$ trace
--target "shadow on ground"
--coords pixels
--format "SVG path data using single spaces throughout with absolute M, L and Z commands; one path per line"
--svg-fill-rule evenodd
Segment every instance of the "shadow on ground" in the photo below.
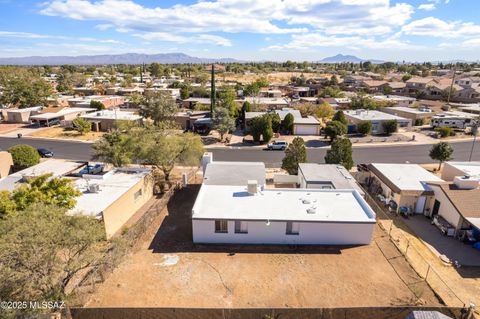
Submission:
M 202 244 L 194 244 L 192 240 L 192 235 L 191 212 L 197 194 L 201 185 L 189 185 L 181 190 L 177 191 L 167 204 L 168 212 L 149 246 L 153 253 L 169 253 L 190 252 L 194 253 L 215 252 L 225 253 L 232 255 L 239 253 L 299 254 L 341 254 L 343 250 L 355 247 L 356 246 L 309 245 L 254 245 Z

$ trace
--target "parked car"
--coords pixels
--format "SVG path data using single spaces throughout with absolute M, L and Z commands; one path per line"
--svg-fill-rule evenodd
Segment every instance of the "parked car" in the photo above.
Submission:
M 268 144 L 267 147 L 270 150 L 285 150 L 288 146 L 288 142 L 284 141 L 273 141 L 273 142 Z
M 80 177 L 81 176 L 85 174 L 93 175 L 101 173 L 104 169 L 104 165 L 100 164 L 95 164 L 97 165 L 88 165 L 79 172 Z
M 43 148 L 38 148 L 37 150 L 40 156 L 44 158 L 50 158 L 54 156 L 54 153 L 51 151 L 47 149 Z

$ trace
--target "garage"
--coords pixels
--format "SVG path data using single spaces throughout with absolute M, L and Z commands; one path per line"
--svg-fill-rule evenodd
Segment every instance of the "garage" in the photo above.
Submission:
M 319 121 L 315 118 L 311 116 L 309 116 L 305 118 L 296 117 L 294 121 L 294 134 L 297 135 L 319 135 L 320 131 L 320 125 Z

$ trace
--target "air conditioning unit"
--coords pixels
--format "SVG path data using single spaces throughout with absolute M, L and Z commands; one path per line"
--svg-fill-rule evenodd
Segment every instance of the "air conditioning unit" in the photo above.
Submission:
M 100 186 L 97 184 L 90 184 L 88 187 L 88 191 L 91 193 L 98 193 L 100 190 Z

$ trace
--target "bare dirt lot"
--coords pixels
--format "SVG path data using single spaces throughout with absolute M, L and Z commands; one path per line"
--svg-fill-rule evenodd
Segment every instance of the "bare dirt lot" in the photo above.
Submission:
M 89 132 L 82 135 L 76 131 L 72 130 L 67 130 L 61 127 L 53 127 L 41 130 L 40 130 L 29 135 L 35 137 L 52 138 L 71 139 L 89 141 L 95 141 L 100 138 L 103 134 L 103 132 Z
M 192 245 L 190 215 L 199 186 L 193 185 L 178 192 L 172 199 L 160 217 L 152 226 L 138 250 L 127 258 L 90 297 L 87 307 L 233 307 L 237 308 L 264 307 L 348 307 L 420 304 L 436 306 L 440 304 L 428 286 L 422 281 L 380 229 L 376 228 L 374 240 L 370 246 L 354 247 L 315 246 L 305 247 L 273 246 L 228 246 Z

